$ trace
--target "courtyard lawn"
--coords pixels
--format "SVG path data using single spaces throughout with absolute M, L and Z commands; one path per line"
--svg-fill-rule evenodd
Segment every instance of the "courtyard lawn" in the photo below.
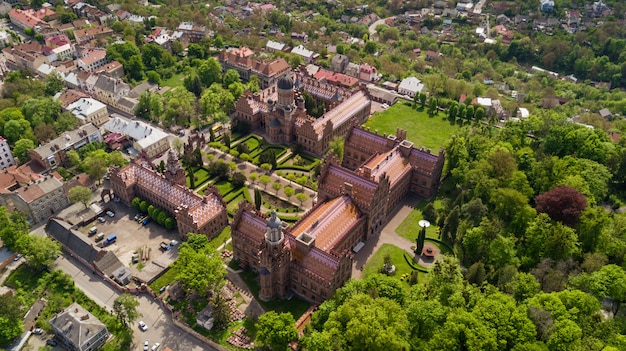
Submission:
M 178 269 L 173 268 L 173 265 L 169 265 L 171 266 L 161 275 L 156 279 L 149 285 L 152 290 L 153 291 L 158 294 L 159 290 L 163 287 L 171 284 L 175 282 L 175 278 L 178 273 Z
M 364 124 L 365 127 L 369 127 L 371 131 L 378 130 L 379 134 L 396 134 L 396 128 L 401 128 L 407 130 L 407 139 L 415 144 L 413 145 L 418 148 L 422 146 L 431 149 L 433 154 L 437 154 L 439 149 L 443 147 L 451 135 L 459 130 L 462 127 L 457 123 L 451 123 L 443 112 L 433 117 L 429 117 L 426 110 L 417 107 L 415 110 L 412 103 L 406 102 L 401 100 L 386 110 L 376 113 L 372 116 Z
M 396 229 L 396 233 L 403 237 L 408 239 L 414 242 L 419 234 L 420 229 L 418 222 L 423 219 L 422 211 L 425 206 L 429 202 L 421 201 L 409 214 Z M 426 236 L 429 238 L 438 239 L 438 236 L 436 223 L 431 223 L 430 227 L 426 228 Z M 442 207 L 440 200 L 435 200 L 434 205 L 435 209 L 438 209 Z
M 410 275 L 413 270 L 406 261 L 405 256 L 405 251 L 391 244 L 383 244 L 368 261 L 363 268 L 363 276 L 366 277 L 373 274 L 377 274 L 384 264 L 384 259 L 387 254 L 389 254 L 391 258 L 391 262 L 396 268 L 395 276 L 399 278 L 410 276 Z M 425 274 L 420 271 L 419 275 L 420 283 L 425 275 Z M 407 279 L 401 279 L 403 281 L 408 283 Z M 409 253 L 411 257 L 414 254 Z
M 243 192 L 240 192 L 239 195 L 234 198 L 228 202 L 227 206 L 227 210 L 229 214 L 233 214 L 234 215 L 239 206 L 239 205 L 244 199 L 244 197 Z
M 176 74 L 171 77 L 168 79 L 161 82 L 161 86 L 167 86 L 172 88 L 183 87 L 184 83 L 184 78 L 190 74 L 190 72 L 184 73 L 186 72 L 181 72 L 183 73 Z
M 197 189 L 207 181 L 209 180 L 210 175 L 207 169 L 203 168 L 196 168 L 194 172 L 195 181 L 194 185 L 195 185 L 194 189 Z M 191 188 L 191 184 L 190 179 L 187 175 L 186 179 L 187 187 Z
M 221 195 L 224 196 L 229 193 L 234 189 L 231 183 L 227 180 L 220 180 L 214 184 Z
M 229 239 L 231 238 L 231 228 L 230 226 L 226 226 L 215 238 L 211 239 L 210 244 L 212 246 L 216 248 L 223 244 Z

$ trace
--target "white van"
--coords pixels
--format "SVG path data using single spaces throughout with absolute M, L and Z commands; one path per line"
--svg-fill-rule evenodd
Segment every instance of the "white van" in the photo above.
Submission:
M 95 238 L 95 241 L 98 242 L 104 239 L 105 234 L 103 232 L 99 233 Z
M 90 228 L 88 232 L 89 235 L 93 235 L 97 233 L 97 228 L 98 227 L 94 226 Z

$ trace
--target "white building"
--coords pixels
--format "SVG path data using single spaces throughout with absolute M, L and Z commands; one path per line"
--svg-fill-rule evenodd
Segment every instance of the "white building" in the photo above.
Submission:
M 424 92 L 426 88 L 417 77 L 408 77 L 403 79 L 398 87 L 398 92 L 402 95 L 406 95 L 412 98 L 417 94 Z
M 82 53 L 82 57 L 77 60 L 77 66 L 81 69 L 85 71 L 93 71 L 103 66 L 109 62 L 106 56 L 106 50 L 97 48 L 87 50 Z
M 8 144 L 7 140 L 0 136 L 0 169 L 5 169 L 16 164 L 10 148 Z
M 67 110 L 80 120 L 81 124 L 92 123 L 99 127 L 101 126 L 109 120 L 109 116 L 107 106 L 99 101 L 92 98 L 81 98 L 67 106 Z
M 118 133 L 129 137 L 133 144 L 133 148 L 139 152 L 145 151 L 148 157 L 153 158 L 159 154 L 165 152 L 170 148 L 169 139 L 169 135 L 160 129 L 140 121 L 132 121 L 121 116 L 114 114 L 110 120 L 103 126 L 106 131 L 110 133 Z
M 292 49 L 291 53 L 294 54 L 301 56 L 304 59 L 305 63 L 312 63 L 319 55 L 317 54 L 313 51 L 307 49 L 302 45 L 298 45 Z
M 271 53 L 283 51 L 284 50 L 286 45 L 282 43 L 271 40 L 268 40 L 266 44 L 266 50 Z

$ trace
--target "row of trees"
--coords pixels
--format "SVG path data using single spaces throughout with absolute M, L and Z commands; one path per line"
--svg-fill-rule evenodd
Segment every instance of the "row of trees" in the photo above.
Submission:
M 135 197 L 131 202 L 131 206 L 135 209 L 144 213 L 146 213 L 154 220 L 159 224 L 169 229 L 172 229 L 177 225 L 174 219 L 168 215 L 168 213 L 162 209 L 150 204 L 145 200 Z

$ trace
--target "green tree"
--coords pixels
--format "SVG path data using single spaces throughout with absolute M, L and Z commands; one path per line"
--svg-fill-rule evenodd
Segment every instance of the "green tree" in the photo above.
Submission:
M 259 177 L 259 181 L 264 187 L 264 189 L 266 189 L 268 184 L 271 182 L 271 177 L 267 175 L 262 175 Z
M 198 252 L 190 247 L 185 246 L 181 246 L 179 250 L 179 256 L 174 265 L 178 272 L 176 279 L 181 281 L 183 287 L 187 292 L 194 291 L 203 296 L 207 296 L 211 293 L 216 291 L 223 285 L 226 274 L 223 262 L 220 257 L 220 253 L 210 245 Z
M 49 267 L 60 253 L 61 245 L 48 237 L 43 237 L 36 235 L 25 234 L 20 239 L 17 244 L 20 250 L 25 256 L 27 259 L 28 265 L 35 268 Z
M 255 172 L 253 172 L 248 175 L 248 179 L 254 184 L 255 184 L 259 177 L 259 174 Z
M 284 192 L 288 199 L 289 199 L 294 195 L 295 191 L 292 187 L 288 186 L 287 185 L 284 189 Z
M 89 188 L 82 186 L 75 186 L 69 190 L 68 195 L 69 200 L 73 203 L 77 203 L 79 202 L 83 204 L 86 209 L 88 204 L 93 197 L 93 192 Z
M 234 172 L 231 177 L 231 182 L 234 188 L 239 188 L 245 185 L 246 178 L 245 175 L 240 172 Z
M 282 190 L 282 183 L 279 181 L 277 181 L 272 184 L 272 188 L 274 189 L 276 194 L 278 194 L 278 190 L 279 192 L 281 188 Z
M 227 133 L 223 136 L 222 140 L 223 144 L 228 148 L 230 149 L 231 142 L 230 135 Z
M 142 315 L 137 309 L 140 303 L 136 297 L 126 293 L 120 295 L 114 300 L 113 311 L 123 325 L 128 326 L 132 324 L 135 320 L 142 316 Z
M 206 87 L 210 87 L 213 83 L 222 81 L 222 69 L 220 63 L 214 58 L 212 57 L 202 62 L 202 63 L 198 68 L 198 75 L 202 84 Z
M 187 246 L 191 247 L 194 251 L 199 252 L 200 252 L 204 249 L 209 245 L 209 240 L 207 236 L 203 234 L 190 233 L 189 232 L 187 241 L 180 246 Z
M 340 162 L 341 162 L 343 158 L 344 146 L 344 142 L 345 142 L 343 137 L 336 137 L 330 142 L 329 143 L 329 152 L 331 152 L 335 154 Z
M 285 350 L 289 349 L 289 343 L 296 340 L 298 336 L 298 332 L 295 326 L 295 321 L 291 313 L 285 312 L 279 314 L 273 311 L 269 311 L 259 317 L 257 325 L 257 340 L 263 345 L 268 347 L 272 350 Z
M 13 155 L 19 159 L 20 163 L 24 163 L 25 162 L 29 159 L 28 154 L 28 150 L 30 150 L 35 149 L 35 145 L 33 141 L 29 139 L 19 139 L 15 144 L 13 150 Z
M 67 156 L 70 163 L 73 167 L 76 167 L 80 165 L 81 163 L 81 158 L 79 154 L 76 150 L 72 149 L 66 152 L 66 156 Z
M 484 108 L 480 107 L 477 107 L 474 113 L 474 118 L 475 118 L 477 122 L 479 122 L 483 119 L 485 115 L 485 111 Z
M 91 178 L 96 180 L 99 183 L 101 179 L 107 171 L 107 161 L 100 157 L 88 157 L 83 164 L 83 168 L 87 174 L 91 176 Z
M 0 296 L 0 346 L 6 346 L 23 332 L 24 327 L 23 322 L 23 318 L 24 312 L 22 311 L 20 299 L 14 294 L 5 294 Z
M 55 73 L 50 74 L 44 79 L 45 85 L 45 93 L 50 96 L 54 96 L 54 95 L 62 90 L 65 86 L 65 82 L 59 73 L 53 72 Z
M 304 204 L 302 203 L 308 199 L 308 195 L 306 193 L 302 192 L 296 194 L 296 198 L 300 203 L 301 206 Z
M 254 201 L 256 210 L 259 211 L 261 207 L 262 203 L 262 195 L 259 189 L 255 187 L 254 192 Z
M 226 87 L 230 87 L 231 84 L 236 83 L 241 83 L 241 79 L 238 71 L 237 71 L 233 69 L 228 69 L 224 75 L 223 80 L 223 85 Z

